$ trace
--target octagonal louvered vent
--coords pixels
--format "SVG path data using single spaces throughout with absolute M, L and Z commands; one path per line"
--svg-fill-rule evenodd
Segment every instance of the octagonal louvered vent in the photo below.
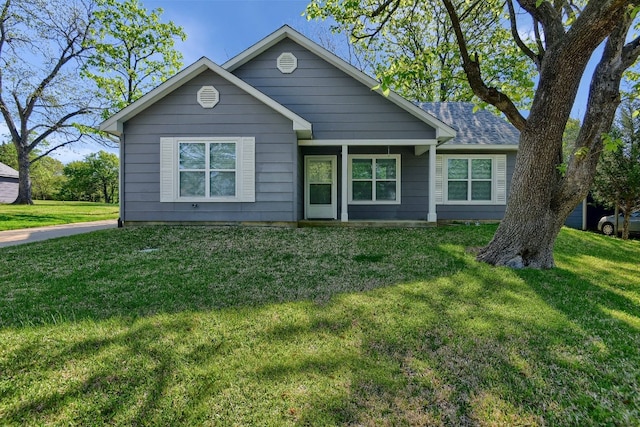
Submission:
M 204 108 L 213 108 L 219 101 L 219 92 L 215 87 L 211 86 L 204 86 L 197 92 L 197 100 L 200 105 Z
M 292 73 L 297 67 L 297 58 L 293 54 L 289 52 L 285 52 L 280 55 L 277 59 L 277 67 L 282 73 L 287 74 Z

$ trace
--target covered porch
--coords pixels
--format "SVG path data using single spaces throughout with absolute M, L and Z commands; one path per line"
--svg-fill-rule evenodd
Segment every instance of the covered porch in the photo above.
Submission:
M 344 225 L 390 226 L 426 226 L 435 225 L 437 221 L 436 202 L 436 155 L 437 139 L 402 139 L 354 140 L 298 140 L 304 184 L 302 189 L 303 203 L 300 225 L 314 224 L 319 221 L 326 225 L 332 221 Z

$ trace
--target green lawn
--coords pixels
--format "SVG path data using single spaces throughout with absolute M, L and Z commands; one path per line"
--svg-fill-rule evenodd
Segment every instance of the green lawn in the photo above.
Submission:
M 305 425 L 320 426 L 343 425 L 640 425 L 640 243 L 563 229 L 556 247 L 557 269 L 549 271 L 514 271 L 475 263 L 471 251 L 489 241 L 496 227 L 483 225 L 414 229 L 310 229 L 159 227 L 114 229 L 68 238 L 0 249 L 0 419 L 2 425 Z
M 119 212 L 118 205 L 86 202 L 54 201 L 34 201 L 34 205 L 16 205 L 0 204 L 0 231 L 73 223 L 82 222 L 94 221 L 118 218 Z

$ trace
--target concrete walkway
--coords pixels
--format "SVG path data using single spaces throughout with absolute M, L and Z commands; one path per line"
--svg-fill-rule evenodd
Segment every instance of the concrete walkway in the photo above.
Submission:
M 100 221 L 69 224 L 5 231 L 0 231 L 0 248 L 10 246 L 39 241 L 91 232 L 93 231 L 117 227 L 117 220 L 104 220 Z

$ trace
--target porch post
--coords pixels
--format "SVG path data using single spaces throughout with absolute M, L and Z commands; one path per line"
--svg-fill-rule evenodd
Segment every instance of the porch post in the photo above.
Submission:
M 342 145 L 341 168 L 341 222 L 348 222 L 348 160 L 348 145 Z
M 429 205 L 427 219 L 428 222 L 437 222 L 436 203 L 435 197 L 436 189 L 436 145 L 434 144 L 429 146 L 429 184 L 428 195 Z

